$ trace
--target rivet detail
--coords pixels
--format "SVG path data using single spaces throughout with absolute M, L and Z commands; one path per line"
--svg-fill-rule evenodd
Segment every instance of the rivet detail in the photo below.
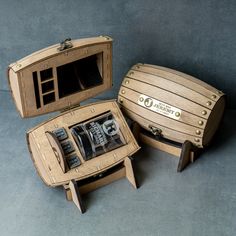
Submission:
M 201 115 L 206 115 L 207 113 L 206 109 L 205 111 L 204 109 L 201 113 L 203 114 Z
M 211 101 L 209 101 L 205 104 L 208 106 L 210 106 L 212 104 Z
M 129 84 L 129 80 L 127 80 L 126 79 L 125 84 Z
M 199 120 L 198 123 L 199 125 L 203 125 L 203 121 L 201 120 Z
M 175 112 L 175 116 L 178 117 L 180 116 L 180 112 Z
M 216 99 L 216 95 L 213 94 L 211 97 L 212 99 Z
M 125 90 L 122 90 L 121 93 L 124 94 L 125 94 Z
M 201 134 L 201 131 L 200 130 L 196 130 L 196 134 L 199 135 Z
M 195 143 L 196 142 L 199 142 L 201 140 L 198 138 L 194 138 Z

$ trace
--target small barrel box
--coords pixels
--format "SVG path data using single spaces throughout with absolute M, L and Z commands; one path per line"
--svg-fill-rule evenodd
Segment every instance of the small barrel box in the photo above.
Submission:
M 125 77 L 119 92 L 119 101 L 125 114 L 140 125 L 144 129 L 152 132 L 155 136 L 159 136 L 169 140 L 183 144 L 187 141 L 194 145 L 195 147 L 202 148 L 208 145 L 212 139 L 221 121 L 225 106 L 225 95 L 220 91 L 204 82 L 186 74 L 170 69 L 164 67 L 145 64 L 137 64 L 132 67 Z

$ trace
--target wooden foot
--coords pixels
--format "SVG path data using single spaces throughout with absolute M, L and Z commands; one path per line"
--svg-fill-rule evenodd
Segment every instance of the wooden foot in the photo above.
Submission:
M 198 148 L 193 145 L 190 141 L 185 141 L 183 145 L 181 146 L 177 146 L 171 143 L 169 143 L 161 139 L 156 139 L 155 136 L 149 135 L 141 131 L 139 134 L 139 140 L 144 143 L 155 148 L 173 155 L 179 158 L 179 164 L 178 162 L 177 172 L 181 172 L 182 171 L 191 163 L 195 161 L 198 152 Z
M 136 180 L 133 169 L 132 162 L 131 158 L 129 157 L 127 157 L 124 162 L 125 170 L 125 175 L 128 180 L 133 186 L 133 187 L 137 189 L 137 185 Z
M 83 214 L 85 212 L 85 208 L 82 202 L 81 195 L 89 192 L 106 185 L 119 179 L 126 177 L 130 183 L 135 187 L 133 188 L 137 188 L 137 185 L 133 169 L 131 157 L 126 157 L 128 158 L 125 158 L 124 162 L 119 164 L 118 169 L 116 166 L 114 170 L 107 172 L 101 173 L 101 176 L 93 177 L 86 179 L 86 183 L 83 182 L 84 180 L 79 181 L 71 180 L 68 185 L 63 186 L 65 190 L 67 200 L 69 201 L 73 201 L 75 204 L 80 210 Z
M 84 206 L 82 202 L 81 196 L 79 190 L 79 189 L 75 180 L 71 180 L 69 183 L 69 187 L 71 192 L 72 200 L 79 209 L 80 209 L 81 213 L 84 213 L 86 211 Z

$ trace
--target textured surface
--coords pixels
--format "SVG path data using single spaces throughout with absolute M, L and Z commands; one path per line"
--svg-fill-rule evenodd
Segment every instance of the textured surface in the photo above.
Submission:
M 120 84 L 125 74 L 132 65 L 139 62 L 161 65 L 182 71 L 197 77 L 224 91 L 228 96 L 229 101 L 228 106 L 236 109 L 236 94 L 234 90 L 236 83 L 235 75 L 236 49 L 235 39 L 236 35 L 236 0 L 201 0 L 195 1 L 177 0 L 121 0 L 117 1 L 105 0 L 88 1 L 77 0 L 59 1 L 53 0 L 49 1 L 41 0 L 34 1 L 26 0 L 19 1 L 11 0 L 6 1 L 0 0 L 0 54 L 1 58 L 0 69 L 0 89 L 4 90 L 8 89 L 5 77 L 6 69 L 9 63 L 13 62 L 37 50 L 61 41 L 67 37 L 76 38 L 88 37 L 98 35 L 109 35 L 114 38 L 114 62 L 113 66 L 114 82 L 114 89 L 101 97 L 112 97 L 114 90 L 117 94 Z
M 47 188 L 37 175 L 30 158 L 25 141 L 25 132 L 49 116 L 22 120 L 17 113 L 8 92 L 0 92 L 1 109 L 0 120 L 0 187 L 1 191 L 0 198 L 0 235 L 4 236 L 23 235 L 27 236 L 68 235 L 130 235 L 191 236 L 205 235 L 210 236 L 233 236 L 236 231 L 236 162 L 235 158 L 236 148 L 236 129 L 234 124 L 236 117 L 236 110 L 227 110 L 222 126 L 211 147 L 203 153 L 201 157 L 196 162 L 181 173 L 176 173 L 177 163 L 176 158 L 150 148 L 145 147 L 140 151 L 135 160 L 135 168 L 141 188 L 134 190 L 130 184 L 124 179 L 102 188 L 87 195 L 84 199 L 87 211 L 83 216 L 73 203 L 66 201 L 62 188 Z

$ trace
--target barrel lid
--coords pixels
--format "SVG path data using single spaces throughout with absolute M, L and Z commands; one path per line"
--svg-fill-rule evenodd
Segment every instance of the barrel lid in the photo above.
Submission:
M 112 38 L 105 36 L 97 37 L 72 40 L 69 38 L 60 43 L 51 46 L 35 52 L 9 65 L 8 72 L 9 82 L 16 105 L 22 117 L 28 117 L 35 116 L 55 111 L 67 109 L 77 105 L 81 102 L 111 88 L 112 84 Z

